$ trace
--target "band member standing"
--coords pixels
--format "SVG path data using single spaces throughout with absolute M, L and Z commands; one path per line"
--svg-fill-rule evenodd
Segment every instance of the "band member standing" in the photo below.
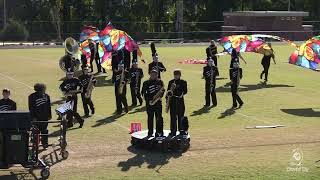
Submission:
M 30 95 L 29 96 L 28 100 L 29 108 L 30 113 L 33 121 L 42 121 L 41 123 L 39 122 L 35 123 L 35 124 L 41 133 L 42 134 L 41 139 L 42 146 L 46 149 L 48 146 L 48 121 L 52 118 L 51 109 L 51 104 L 50 97 L 46 92 L 46 86 L 43 84 L 38 83 L 34 85 L 34 89 L 36 91 Z
M 93 40 L 92 39 L 88 39 L 90 51 L 90 62 L 91 74 L 93 71 L 93 62 L 95 59 L 96 53 L 97 51 L 96 46 Z
M 81 82 L 83 87 L 82 90 L 81 95 L 83 106 L 85 117 L 89 117 L 89 110 L 88 106 L 90 107 L 91 113 L 92 114 L 96 113 L 95 112 L 94 104 L 93 103 L 91 97 L 91 92 L 87 92 L 92 90 L 96 83 L 96 80 L 94 76 L 89 74 L 89 68 L 87 67 L 86 66 L 83 70 L 83 74 L 80 76 L 79 77 L 80 82 Z
M 207 64 L 208 65 L 203 68 L 203 77 L 205 80 L 205 107 L 209 107 L 210 105 L 210 97 L 211 95 L 212 103 L 213 107 L 217 106 L 217 101 L 215 87 L 216 89 L 216 77 L 217 77 L 219 73 L 218 69 L 215 65 L 213 60 L 210 57 Z
M 243 102 L 239 95 L 238 90 L 239 85 L 242 78 L 242 68 L 239 67 L 239 63 L 238 62 L 234 62 L 233 65 L 233 69 L 232 67 L 229 71 L 229 74 L 231 82 L 231 90 L 233 102 L 233 108 L 237 108 L 238 104 L 240 109 L 244 103 Z
M 148 136 L 152 136 L 153 134 L 154 117 L 156 121 L 156 137 L 160 137 L 163 136 L 163 128 L 162 107 L 162 103 L 161 99 L 163 96 L 165 90 L 164 87 L 163 81 L 158 78 L 158 73 L 155 69 L 150 72 L 150 79 L 145 81 L 143 85 L 141 93 L 144 97 L 146 102 L 147 113 L 148 117 Z
M 130 77 L 130 86 L 132 101 L 132 106 L 136 106 L 137 104 L 137 98 L 139 101 L 140 106 L 141 106 L 143 102 L 140 91 L 141 85 L 141 80 L 144 76 L 143 71 L 142 69 L 138 67 L 138 62 L 136 61 L 134 61 L 132 65 L 132 66 L 129 71 Z
M 99 47 L 99 43 L 96 43 L 96 49 L 95 60 L 97 67 L 98 73 L 102 73 L 100 72 L 106 73 L 105 69 L 101 66 L 100 56 L 99 53 L 99 49 L 98 51 Z
M 242 57 L 240 53 L 235 50 L 237 49 L 232 49 L 231 57 L 230 68 L 233 68 L 233 65 L 235 62 L 239 64 L 240 66 L 240 62 L 239 59 L 241 59 L 246 65 L 247 63 L 243 57 Z
M 271 52 L 269 53 L 265 53 L 262 59 L 261 64 L 263 66 L 263 70 L 261 74 L 260 75 L 260 79 L 264 78 L 263 77 L 263 75 L 265 75 L 265 79 L 264 79 L 266 83 L 268 80 L 268 73 L 270 65 L 271 57 L 273 60 L 274 64 L 276 64 L 274 53 L 274 52 L 271 46 L 271 43 L 268 43 Z
M 181 135 L 184 130 L 184 129 L 182 125 L 182 120 L 184 116 L 185 110 L 184 95 L 187 94 L 188 89 L 187 88 L 187 82 L 184 80 L 180 79 L 181 77 L 181 70 L 174 70 L 174 79 L 170 80 L 168 85 L 166 97 L 168 105 L 169 105 L 171 122 L 170 127 L 171 131 L 170 135 L 172 136 L 176 136 L 177 128 L 177 121 L 178 123 L 178 128 Z
M 68 111 L 67 116 L 68 123 L 68 127 L 73 127 L 73 119 L 75 118 L 80 125 L 79 128 L 82 128 L 84 121 L 81 117 L 77 112 L 77 102 L 78 100 L 77 93 L 81 92 L 82 86 L 82 85 L 79 79 L 72 76 L 75 74 L 72 72 L 67 72 L 66 74 L 66 78 L 62 83 L 60 86 L 60 90 L 64 93 L 67 99 L 66 98 L 66 102 L 71 102 L 72 105 L 73 103 L 73 109 L 72 111 Z
M 75 68 L 76 64 L 74 57 L 70 54 L 69 53 L 65 53 L 67 54 L 61 58 L 63 58 L 64 66 L 66 70 L 67 72 L 68 70 L 73 72 Z
M 17 108 L 16 103 L 14 101 L 10 99 L 10 90 L 6 88 L 4 89 L 3 89 L 2 93 L 3 97 L 4 98 L 0 100 L 0 111 L 15 111 Z
M 125 70 L 123 62 L 120 62 L 118 65 L 118 69 L 113 72 L 112 81 L 113 84 L 114 82 L 115 90 L 116 104 L 117 108 L 116 112 L 120 115 L 122 113 L 123 109 L 122 104 L 124 107 L 125 113 L 128 113 L 128 106 L 126 96 L 126 92 L 127 90 L 126 85 L 128 81 L 129 77 L 129 75 L 128 71 Z
M 211 59 L 210 58 L 214 61 L 215 66 L 218 67 L 217 60 L 217 55 L 216 57 L 217 51 L 217 47 L 214 40 L 211 40 L 210 42 L 210 46 L 206 48 L 207 59 Z
M 154 43 L 151 43 L 151 47 L 153 62 L 149 64 L 148 69 L 148 71 L 149 75 L 152 70 L 156 70 L 158 74 L 158 78 L 161 79 L 161 72 L 165 72 L 166 70 L 166 69 L 162 62 L 159 62 L 159 58 L 157 53 L 156 50 Z

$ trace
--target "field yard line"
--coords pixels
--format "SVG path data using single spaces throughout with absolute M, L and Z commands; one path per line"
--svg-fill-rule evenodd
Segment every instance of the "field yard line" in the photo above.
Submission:
M 0 75 L 15 82 L 25 86 L 26 87 L 27 87 L 32 90 L 33 90 L 33 87 L 23 82 L 17 80 L 9 76 L 2 73 L 0 73 Z M 128 131 L 130 130 L 126 127 L 116 122 L 112 122 L 111 124 L 115 124 L 122 128 L 122 129 L 126 129 L 124 130 Z M 94 116 L 98 116 L 100 118 L 104 118 L 104 116 L 102 115 L 97 114 L 97 115 Z M 52 100 L 60 100 L 60 98 L 53 97 L 55 98 Z

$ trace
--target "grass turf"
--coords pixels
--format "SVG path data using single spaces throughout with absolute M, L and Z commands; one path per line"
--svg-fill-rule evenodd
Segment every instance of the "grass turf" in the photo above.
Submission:
M 245 103 L 242 109 L 234 111 L 230 110 L 232 103 L 230 90 L 222 86 L 228 82 L 229 56 L 220 57 L 218 61 L 221 79 L 217 81 L 217 87 L 218 107 L 207 111 L 202 108 L 204 103 L 204 82 L 201 78 L 203 65 L 181 65 L 176 62 L 189 58 L 205 57 L 205 46 L 171 47 L 161 47 L 157 49 L 161 60 L 169 70 L 162 75 L 166 85 L 172 77 L 173 68 L 182 68 L 182 78 L 188 81 L 189 93 L 185 96 L 186 112 L 190 121 L 191 147 L 185 154 L 164 154 L 152 152 L 138 151 L 130 147 L 130 136 L 128 132 L 131 122 L 141 122 L 146 129 L 146 113 L 143 107 L 134 108 L 126 115 L 116 119 L 112 114 L 115 110 L 114 88 L 111 83 L 111 74 L 98 76 L 98 86 L 93 93 L 93 100 L 96 106 L 96 115 L 86 120 L 84 128 L 68 130 L 68 149 L 70 153 L 69 159 L 60 162 L 53 159 L 45 158 L 52 165 L 50 179 L 220 179 L 316 179 L 320 178 L 320 172 L 315 161 L 320 159 L 320 120 L 320 101 L 318 97 L 319 73 L 287 64 L 287 59 L 293 49 L 285 45 L 275 45 L 277 65 L 271 65 L 268 85 L 264 86 L 260 84 L 259 76 L 262 69 L 260 63 L 261 55 L 247 53 L 243 55 L 249 64 L 242 64 L 244 75 L 241 85 L 240 95 Z M 10 50 L 0 50 L 0 88 L 9 87 L 12 91 L 12 98 L 17 102 L 19 110 L 27 110 L 27 97 L 32 91 L 33 84 L 37 82 L 46 82 L 53 104 L 53 110 L 61 101 L 61 92 L 57 89 L 64 74 L 58 67 L 58 60 L 65 51 L 62 49 L 14 49 Z M 292 154 L 292 150 L 297 148 L 304 152 L 303 166 L 309 168 L 309 172 L 287 172 Z M 8 171 L 0 171 L 0 179 L 33 178 L 29 173 L 18 168 L 14 168 Z M 267 125 L 282 124 L 286 127 L 274 129 L 245 129 L 246 126 Z M 52 134 L 51 143 L 57 139 L 57 127 L 50 125 L 50 130 Z M 142 48 L 146 61 L 150 62 L 151 56 L 149 48 Z M 168 115 L 163 112 L 166 130 L 170 124 Z M 78 109 L 83 114 L 80 98 Z M 128 91 L 127 96 L 129 105 L 132 102 Z M 147 65 L 140 64 L 146 73 Z M 53 151 L 50 147 L 44 154 L 48 154 Z M 146 74 L 144 80 L 149 77 Z

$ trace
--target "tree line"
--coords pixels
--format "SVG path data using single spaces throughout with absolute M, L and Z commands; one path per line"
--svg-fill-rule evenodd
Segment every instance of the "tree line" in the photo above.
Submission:
M 223 12 L 228 11 L 237 11 L 266 10 L 285 11 L 289 9 L 293 11 L 307 11 L 311 15 L 304 20 L 320 20 L 320 1 L 316 0 L 290 0 L 271 0 L 230 0 L 226 1 L 216 0 L 183 0 L 183 7 L 177 6 L 177 0 L 6 0 L 6 11 L 8 26 L 11 24 L 20 26 L 14 28 L 22 28 L 22 30 L 17 30 L 12 32 L 13 27 L 7 31 L 1 24 L 3 30 L 1 34 L 7 34 L 6 38 L 12 38 L 15 34 L 26 33 L 29 40 L 52 39 L 64 39 L 65 37 L 72 36 L 78 38 L 80 30 L 82 26 L 88 24 L 103 28 L 107 21 L 111 21 L 118 28 L 125 30 L 130 34 L 139 38 L 170 36 L 170 31 L 174 37 L 179 29 L 177 26 L 177 11 L 183 10 L 183 31 L 220 31 L 223 19 Z M 4 0 L 0 0 L 0 6 L 2 10 L 0 17 L 2 17 L 4 9 L 3 6 Z

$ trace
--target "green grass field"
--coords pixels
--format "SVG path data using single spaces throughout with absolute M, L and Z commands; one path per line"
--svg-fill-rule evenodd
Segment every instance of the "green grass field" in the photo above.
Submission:
M 245 103 L 242 109 L 231 111 L 231 94 L 229 88 L 222 87 L 228 82 L 228 71 L 230 56 L 219 57 L 219 67 L 221 79 L 217 81 L 217 88 L 218 106 L 208 111 L 202 109 L 204 102 L 204 82 L 201 78 L 203 65 L 181 65 L 176 62 L 188 58 L 205 58 L 205 46 L 182 47 L 159 47 L 158 52 L 168 71 L 162 76 L 166 85 L 172 76 L 173 69 L 182 68 L 182 78 L 188 81 L 189 93 L 185 96 L 186 108 L 186 114 L 190 121 L 191 146 L 188 151 L 182 154 L 166 154 L 136 150 L 130 147 L 130 135 L 128 130 L 131 122 L 141 122 L 144 129 L 146 128 L 146 113 L 142 107 L 133 108 L 128 114 L 116 119 L 112 114 L 115 110 L 114 88 L 111 83 L 111 72 L 108 76 L 102 75 L 98 76 L 98 86 L 93 93 L 93 99 L 96 106 L 97 114 L 86 120 L 84 128 L 68 130 L 68 149 L 70 154 L 68 159 L 60 162 L 55 159 L 45 158 L 52 165 L 50 179 L 72 179 L 77 180 L 98 179 L 225 179 L 320 179 L 320 163 L 315 163 L 320 157 L 320 120 L 319 73 L 288 64 L 287 59 L 293 49 L 285 45 L 275 45 L 277 65 L 271 65 L 268 85 L 264 86 L 260 84 L 259 76 L 262 69 L 260 63 L 261 55 L 248 53 L 243 55 L 249 64 L 242 64 L 244 72 L 240 94 Z M 54 103 L 53 108 L 57 107 L 62 95 L 58 88 L 64 75 L 58 66 L 58 60 L 65 51 L 62 49 L 13 49 L 9 50 L 0 50 L 0 88 L 9 87 L 12 91 L 12 98 L 17 102 L 19 110 L 27 110 L 27 97 L 32 91 L 33 84 L 37 82 L 43 82 L 47 84 L 49 93 Z M 298 147 L 303 153 L 303 162 L 302 166 L 308 168 L 309 172 L 287 172 L 292 156 L 292 151 Z M 0 179 L 33 179 L 33 176 L 21 168 L 15 168 L 8 170 L 0 171 Z M 273 129 L 244 129 L 248 126 L 276 124 L 286 125 L 285 127 Z M 150 48 L 142 48 L 147 63 L 151 61 Z M 169 128 L 170 121 L 168 115 L 164 113 L 165 128 Z M 50 130 L 54 135 L 59 128 L 51 126 Z M 79 112 L 83 115 L 81 100 L 78 105 Z M 50 148 L 42 154 L 49 154 L 54 150 Z M 145 73 L 147 69 L 147 64 L 141 64 Z M 50 137 L 51 142 L 57 141 L 57 137 Z M 127 93 L 128 101 L 131 105 L 130 93 Z M 34 173 L 39 177 L 39 172 Z

